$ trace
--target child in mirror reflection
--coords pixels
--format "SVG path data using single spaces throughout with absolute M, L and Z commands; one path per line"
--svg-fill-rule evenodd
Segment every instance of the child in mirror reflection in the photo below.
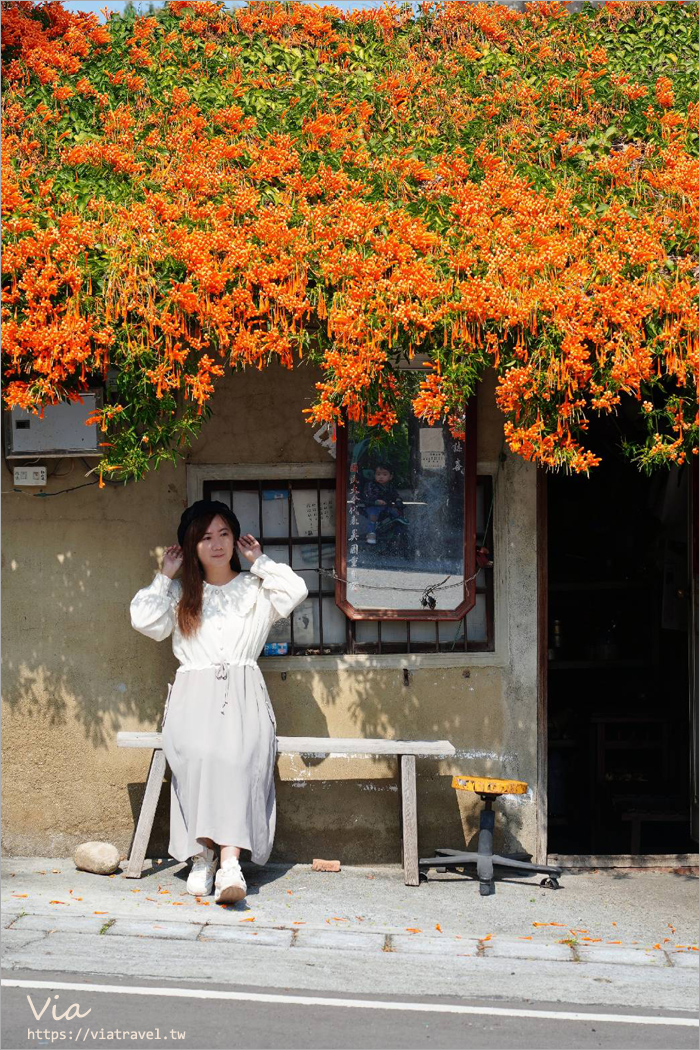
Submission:
M 366 542 L 371 545 L 376 544 L 377 540 L 376 530 L 378 526 L 399 521 L 403 524 L 407 524 L 404 517 L 404 505 L 393 480 L 393 470 L 391 465 L 385 461 L 380 461 L 375 465 L 373 477 L 366 481 L 362 490 L 363 511 L 369 520 L 369 531 L 366 536 Z

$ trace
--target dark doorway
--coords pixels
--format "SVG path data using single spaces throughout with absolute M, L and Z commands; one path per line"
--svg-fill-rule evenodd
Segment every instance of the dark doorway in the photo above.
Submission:
M 573 855 L 683 854 L 697 852 L 697 834 L 692 831 L 690 660 L 689 648 L 692 601 L 689 530 L 693 486 L 689 483 L 696 464 L 644 475 L 622 455 L 619 421 L 603 420 L 592 424 L 589 443 L 604 460 L 587 478 L 556 474 L 547 478 L 548 588 L 548 853 Z

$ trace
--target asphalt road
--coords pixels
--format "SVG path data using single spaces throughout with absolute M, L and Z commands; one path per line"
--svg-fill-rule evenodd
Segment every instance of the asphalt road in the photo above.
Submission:
M 125 979 L 16 970 L 2 972 L 2 1047 L 9 1050 L 31 1047 L 81 1045 L 90 1049 L 124 1045 L 137 1048 L 173 1045 L 189 1050 L 314 1048 L 445 1048 L 562 1050 L 584 1047 L 681 1050 L 698 1047 L 698 1019 L 687 1013 L 576 1005 L 459 998 L 364 996 L 273 988 L 269 989 L 206 983 Z

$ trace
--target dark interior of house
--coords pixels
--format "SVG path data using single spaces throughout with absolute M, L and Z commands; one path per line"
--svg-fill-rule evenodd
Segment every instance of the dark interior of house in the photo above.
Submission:
M 697 852 L 697 839 L 691 829 L 691 691 L 689 687 L 690 596 L 688 481 L 697 464 L 661 470 L 650 476 L 640 472 L 619 450 L 627 421 L 621 420 L 596 420 L 591 424 L 589 444 L 604 460 L 588 477 L 550 473 L 547 483 L 548 525 L 548 851 L 553 854 L 592 855 L 684 854 Z

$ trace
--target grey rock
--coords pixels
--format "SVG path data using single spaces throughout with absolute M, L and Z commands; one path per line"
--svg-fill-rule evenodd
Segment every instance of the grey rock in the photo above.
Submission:
M 119 866 L 120 856 L 118 849 L 110 843 L 99 841 L 91 841 L 80 844 L 76 849 L 73 857 L 76 869 L 86 871 L 96 874 L 103 874 L 108 875 L 116 872 Z

